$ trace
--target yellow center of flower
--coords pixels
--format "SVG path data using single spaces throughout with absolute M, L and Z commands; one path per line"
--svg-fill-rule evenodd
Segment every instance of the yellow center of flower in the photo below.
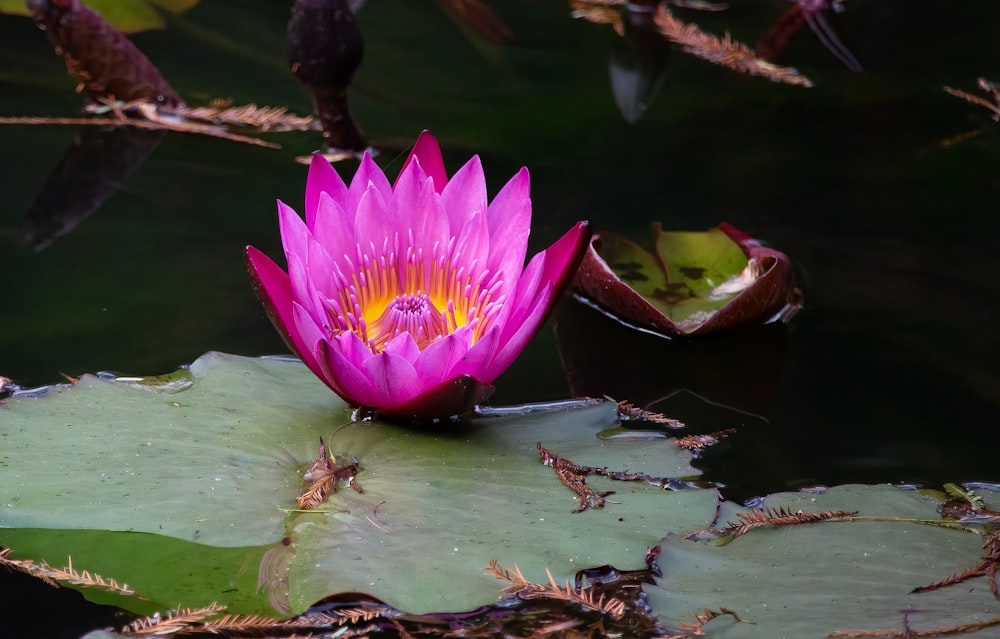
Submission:
M 392 339 L 407 332 L 420 349 L 464 326 L 469 326 L 472 332 L 471 343 L 476 343 L 499 310 L 501 301 L 495 293 L 501 284 L 500 275 L 481 270 L 474 260 L 469 267 L 454 265 L 455 260 L 448 256 L 451 246 L 441 251 L 436 244 L 430 257 L 421 249 L 408 248 L 403 268 L 399 264 L 396 253 L 388 250 L 359 253 L 359 262 L 328 306 L 329 329 L 333 335 L 347 330 L 356 333 L 375 354 L 381 352 Z

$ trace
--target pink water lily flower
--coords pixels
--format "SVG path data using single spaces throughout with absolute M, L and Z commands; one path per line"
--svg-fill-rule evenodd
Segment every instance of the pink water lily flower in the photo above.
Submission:
M 394 186 L 367 153 L 348 187 L 322 156 L 313 157 L 306 186 L 304 222 L 288 205 L 278 202 L 280 228 L 288 269 L 287 273 L 259 250 L 247 246 L 246 257 L 251 280 L 273 323 L 310 370 L 346 402 L 379 415 L 413 418 L 443 418 L 468 412 L 492 392 L 491 382 L 507 368 L 534 335 L 573 276 L 590 242 L 589 223 L 579 222 L 557 242 L 524 265 L 531 218 L 528 169 L 522 168 L 489 203 L 481 160 L 475 155 L 448 180 L 438 142 L 426 131 L 419 137 Z

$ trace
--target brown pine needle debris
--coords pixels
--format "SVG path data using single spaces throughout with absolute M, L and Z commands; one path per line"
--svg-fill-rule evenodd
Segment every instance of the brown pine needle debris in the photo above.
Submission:
M 752 50 L 744 44 L 733 40 L 727 32 L 722 38 L 701 31 L 695 24 L 687 24 L 677 19 L 662 3 L 652 19 L 662 35 L 672 42 L 681 46 L 684 51 L 710 62 L 724 66 L 740 73 L 765 77 L 772 81 L 808 87 L 813 86 L 811 80 L 793 68 L 779 66 L 758 58 Z
M 545 569 L 550 582 L 546 584 L 536 584 L 526 579 L 516 565 L 512 569 L 508 567 L 501 567 L 498 561 L 494 559 L 485 567 L 486 574 L 509 583 L 500 591 L 523 599 L 553 599 L 572 602 L 589 609 L 607 614 L 616 619 L 624 615 L 626 604 L 617 598 L 607 598 L 602 594 L 597 597 L 591 588 L 573 588 L 568 580 L 563 587 L 557 583 L 550 571 Z
M 235 127 L 250 130 L 255 133 L 315 130 L 319 125 L 312 116 L 301 117 L 288 113 L 285 107 L 258 106 L 254 104 L 234 107 L 221 106 L 190 107 L 181 105 L 172 107 L 146 101 L 120 102 L 113 99 L 102 99 L 96 104 L 88 105 L 87 111 L 97 117 L 0 117 L 0 124 L 51 125 L 126 126 L 150 130 L 164 130 L 205 135 L 237 142 L 272 148 L 281 148 L 277 144 L 231 131 L 226 127 Z
M 45 562 L 36 563 L 30 560 L 18 560 L 9 558 L 13 549 L 7 548 L 0 551 L 0 566 L 26 573 L 35 577 L 54 587 L 58 587 L 60 582 L 65 582 L 72 585 L 96 588 L 126 596 L 136 596 L 135 591 L 126 584 L 119 584 L 115 579 L 105 578 L 98 574 L 93 574 L 85 570 L 81 572 L 73 568 L 72 557 L 69 557 L 67 566 L 62 568 L 54 568 Z
M 729 536 L 734 539 L 756 528 L 805 524 L 838 519 L 858 515 L 857 511 L 825 511 L 813 513 L 807 513 L 800 511 L 793 512 L 785 507 L 777 508 L 755 509 L 745 513 L 737 513 L 738 522 L 727 522 L 723 528 L 717 530 L 697 531 L 684 536 L 687 538 L 701 536 L 707 533 L 723 536 Z
M 703 612 L 694 614 L 696 622 L 693 624 L 682 622 L 678 623 L 678 627 L 692 635 L 704 635 L 702 629 L 705 624 L 714 619 L 721 616 L 728 615 L 732 617 L 737 623 L 755 624 L 756 622 L 744 620 L 735 612 L 722 606 L 718 612 L 705 608 Z
M 121 629 L 121 634 L 133 636 L 153 636 L 182 633 L 203 620 L 224 610 L 225 606 L 214 603 L 201 608 L 178 608 L 174 613 L 164 616 L 159 613 L 136 620 Z
M 666 426 L 670 428 L 683 428 L 685 425 L 678 420 L 671 418 L 665 416 L 661 413 L 649 411 L 638 407 L 626 400 L 617 402 L 617 410 L 620 421 L 643 421 Z
M 386 606 L 355 607 L 318 612 L 306 612 L 301 615 L 288 619 L 275 618 L 258 615 L 227 614 L 216 619 L 205 621 L 223 612 L 226 607 L 213 602 L 208 606 L 200 608 L 179 608 L 172 614 L 165 616 L 158 613 L 135 621 L 121 629 L 121 634 L 132 636 L 190 635 L 203 636 L 207 634 L 223 636 L 275 636 L 275 632 L 289 639 L 296 636 L 313 637 L 319 629 L 328 629 L 332 626 L 354 625 L 385 616 L 392 609 Z M 286 635 L 287 630 L 294 632 L 306 629 L 305 635 Z M 357 636 L 352 633 L 343 636 Z
M 337 464 L 326 448 L 324 440 L 320 438 L 319 454 L 303 475 L 304 480 L 311 482 L 304 492 L 296 499 L 296 503 L 299 508 L 305 510 L 314 508 L 325 502 L 331 493 L 336 492 L 340 481 L 347 481 L 351 488 L 361 494 L 363 490 L 355 478 L 361 462 L 353 457 L 349 463 Z
M 614 494 L 614 491 L 606 491 L 596 492 L 586 485 L 586 476 L 592 469 L 580 466 L 567 459 L 562 458 L 543 447 L 539 441 L 537 447 L 542 464 L 553 468 L 561 482 L 579 497 L 579 506 L 570 512 L 577 513 L 590 509 L 604 508 L 605 503 L 605 497 Z
M 932 591 L 963 582 L 976 577 L 986 576 L 991 591 L 998 600 L 1000 600 L 1000 583 L 998 583 L 998 572 L 1000 572 L 1000 529 L 994 524 L 983 540 L 983 556 L 979 564 L 960 573 L 956 573 L 945 579 L 931 584 L 914 588 L 912 592 L 916 593 Z
M 570 16 L 575 19 L 583 19 L 596 24 L 609 24 L 619 36 L 624 36 L 625 30 L 624 23 L 621 13 L 613 6 L 624 4 L 624 0 L 601 1 L 597 0 L 569 0 Z
M 707 447 L 714 445 L 726 437 L 736 432 L 735 427 L 707 434 L 695 435 L 690 435 L 678 438 L 674 440 L 675 445 L 679 447 L 696 453 Z
M 953 88 L 945 85 L 942 89 L 949 94 L 964 100 L 972 104 L 985 108 L 993 113 L 993 119 L 1000 122 L 1000 84 L 992 82 L 984 78 L 979 78 L 977 81 L 978 86 L 985 92 L 991 94 L 993 102 L 981 97 L 962 90 Z
M 1000 617 L 983 621 L 933 629 L 923 630 L 915 630 L 907 627 L 897 630 L 862 630 L 836 631 L 828 634 L 827 639 L 912 639 L 951 636 L 966 634 L 970 634 L 985 628 L 1000 626 Z

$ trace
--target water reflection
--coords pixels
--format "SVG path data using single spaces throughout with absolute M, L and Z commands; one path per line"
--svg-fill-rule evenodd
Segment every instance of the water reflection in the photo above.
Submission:
M 147 159 L 160 143 L 166 132 L 142 130 L 130 127 L 84 127 L 74 136 L 70 146 L 56 167 L 47 178 L 34 202 L 25 214 L 20 226 L 21 240 L 41 251 L 57 238 L 73 230 L 84 220 L 98 210 Z

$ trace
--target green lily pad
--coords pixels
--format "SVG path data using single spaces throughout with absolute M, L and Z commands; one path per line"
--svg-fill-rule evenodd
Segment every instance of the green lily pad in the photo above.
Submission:
M 94 603 L 117 606 L 142 615 L 148 615 L 192 602 L 224 601 L 232 609 L 248 614 L 276 615 L 286 611 L 285 597 L 265 583 L 258 585 L 258 569 L 264 563 L 265 571 L 270 564 L 267 560 L 269 547 L 219 548 L 158 535 L 100 530 L 27 529 L 0 529 L 2 544 L 15 550 L 13 558 L 44 558 L 53 568 L 62 569 L 71 564 L 78 573 L 85 570 L 106 580 L 110 578 L 136 592 L 134 596 L 96 587 L 85 587 L 82 592 Z
M 160 12 L 164 11 L 177 14 L 183 13 L 198 4 L 199 0 L 87 0 L 84 3 L 99 13 L 110 24 L 120 31 L 127 33 L 133 33 L 153 29 L 163 29 L 166 25 Z M 0 0 L 0 13 L 20 15 L 30 15 L 25 0 Z
M 111 565 L 100 553 L 121 553 L 127 534 L 197 544 L 200 552 L 188 552 L 183 545 L 162 544 L 152 553 L 172 570 L 196 572 L 210 562 L 203 554 L 218 551 L 219 583 L 239 582 L 216 593 L 171 586 L 170 579 L 157 580 L 144 594 L 154 600 L 194 606 L 216 601 L 230 605 L 230 612 L 259 613 L 264 595 L 288 613 L 299 612 L 326 595 L 349 590 L 363 591 L 410 612 L 464 610 L 495 600 L 499 584 L 481 571 L 490 559 L 519 564 L 529 578 L 544 580 L 546 567 L 562 580 L 584 567 L 609 563 L 624 568 L 641 568 L 645 550 L 667 532 L 703 527 L 715 513 L 715 490 L 665 491 L 649 484 L 589 480 L 595 490 L 617 490 L 604 509 L 573 513 L 577 499 L 539 459 L 536 443 L 580 464 L 630 470 L 660 477 L 696 475 L 688 455 L 667 440 L 634 442 L 596 437 L 616 421 L 612 403 L 517 417 L 490 418 L 428 430 L 397 424 L 350 422 L 347 407 L 297 362 L 210 353 L 197 360 L 186 374 L 129 383 L 87 376 L 71 387 L 58 388 L 41 397 L 12 397 L 0 403 L 0 483 L 7 490 L 0 504 L 0 545 L 14 547 L 15 556 L 64 565 L 69 546 L 60 552 L 59 534 L 115 530 L 92 548 L 73 551 L 78 569 L 109 565 L 108 577 L 137 586 L 150 567 L 140 562 Z M 295 499 L 304 487 L 300 474 L 316 456 L 321 435 L 338 455 L 358 458 L 362 495 L 345 488 L 314 512 L 295 512 Z M 256 598 L 247 593 L 248 584 L 256 586 L 261 563 L 267 565 L 261 580 L 270 592 Z M 29 527 L 40 543 L 25 555 L 17 546 Z M 148 605 L 125 606 L 141 611 Z
M 653 610 L 668 627 L 678 628 L 680 623 L 694 623 L 694 614 L 727 607 L 749 623 L 739 623 L 729 616 L 718 617 L 703 627 L 705 638 L 748 639 L 783 637 L 826 637 L 830 632 L 854 630 L 902 630 L 907 623 L 912 631 L 953 626 L 1000 616 L 1000 605 L 983 576 L 958 585 L 930 592 L 912 593 L 913 588 L 928 585 L 977 565 L 983 552 L 981 536 L 967 531 L 899 521 L 854 521 L 818 523 L 752 530 L 724 545 L 684 539 L 671 533 L 662 541 L 659 562 L 665 575 L 658 585 L 647 589 Z M 884 486 L 849 485 L 832 488 L 826 494 L 785 493 L 768 496 L 763 506 L 806 512 L 829 510 L 858 510 L 861 517 L 892 517 L 939 521 L 938 500 L 925 494 Z M 729 506 L 722 516 L 722 521 L 735 521 L 738 510 Z

